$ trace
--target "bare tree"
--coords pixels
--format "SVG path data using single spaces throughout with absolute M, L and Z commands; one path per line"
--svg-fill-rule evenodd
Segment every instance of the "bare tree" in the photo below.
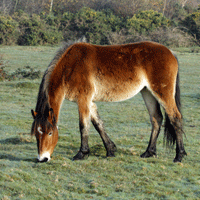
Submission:
M 188 0 L 181 0 L 182 8 L 184 8 Z
M 15 12 L 17 7 L 18 1 L 19 0 L 16 0 L 14 8 L 14 12 Z
M 53 0 L 51 0 L 50 5 L 50 9 L 49 11 L 51 14 L 53 5 Z
M 13 7 L 13 3 L 12 0 L 2 0 L 2 2 L 0 4 L 0 11 L 5 15 L 10 13 Z

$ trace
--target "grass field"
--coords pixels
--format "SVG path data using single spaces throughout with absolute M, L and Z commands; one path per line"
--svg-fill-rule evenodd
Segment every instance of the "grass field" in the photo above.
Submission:
M 16 80 L 0 82 L 0 180 L 0 199 L 4 200 L 9 199 L 114 199 L 192 199 L 200 199 L 200 78 L 200 70 L 199 63 L 200 54 L 196 53 L 189 53 L 181 49 L 176 49 L 180 64 L 181 92 L 184 120 L 184 128 L 187 138 L 183 138 L 188 156 L 183 159 L 182 163 L 172 163 L 175 154 L 175 150 L 168 150 L 163 147 L 163 128 L 158 140 L 157 151 L 158 157 L 155 158 L 143 159 L 138 156 L 145 151 L 149 140 L 151 128 L 148 114 L 142 98 L 140 94 L 130 100 L 119 103 L 97 103 L 99 112 L 101 117 L 104 121 L 108 134 L 117 146 L 118 150 L 115 158 L 105 158 L 106 153 L 99 135 L 91 125 L 89 145 L 90 143 L 91 154 L 87 160 L 79 161 L 71 161 L 72 157 L 76 154 L 80 146 L 80 138 L 78 122 L 78 113 L 76 104 L 65 101 L 62 108 L 59 121 L 59 140 L 52 157 L 52 160 L 48 163 L 36 163 L 37 151 L 35 138 L 30 136 L 30 131 L 32 119 L 30 110 L 35 108 L 40 79 L 31 80 L 27 79 Z M 6 64 L 6 70 L 11 72 L 28 65 L 43 72 L 47 67 L 58 47 L 0 47 L 0 52 Z

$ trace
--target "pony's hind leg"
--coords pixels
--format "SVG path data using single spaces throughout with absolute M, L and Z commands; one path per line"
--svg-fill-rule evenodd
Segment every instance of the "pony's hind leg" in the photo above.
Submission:
M 148 157 L 156 156 L 156 143 L 160 130 L 162 123 L 163 117 L 161 112 L 159 103 L 158 102 L 148 89 L 144 88 L 141 92 L 150 116 L 150 120 L 152 125 L 152 130 L 151 135 L 148 146 L 146 150 L 142 155 L 141 153 L 141 157 L 145 158 Z
M 113 157 L 114 155 L 115 150 L 116 152 L 116 147 L 113 141 L 111 141 L 111 140 L 106 133 L 104 128 L 103 121 L 101 120 L 97 110 L 97 107 L 95 103 L 92 103 L 91 110 L 91 120 L 93 125 L 100 135 L 102 139 L 102 140 L 107 152 L 107 157 Z
M 174 162 L 181 162 L 182 158 L 187 154 L 184 148 L 183 139 L 183 133 L 182 120 L 182 116 L 180 112 L 175 104 L 175 100 L 174 103 L 165 107 L 166 115 L 165 131 L 166 139 L 168 140 L 167 142 L 174 144 L 176 141 L 176 155 L 174 159 Z

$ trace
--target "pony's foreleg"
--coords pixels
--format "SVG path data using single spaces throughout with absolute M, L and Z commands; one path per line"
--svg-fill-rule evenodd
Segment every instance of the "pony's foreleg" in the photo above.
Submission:
M 142 155 L 141 153 L 141 157 L 146 158 L 146 157 L 150 157 L 155 155 L 156 157 L 156 143 L 160 130 L 162 123 L 163 117 L 161 112 L 159 103 L 158 102 L 150 92 L 145 88 L 141 92 L 146 105 L 150 116 L 150 120 L 152 125 L 152 130 L 150 140 L 148 146 L 146 150 Z
M 107 157 L 113 157 L 114 155 L 115 150 L 116 152 L 116 147 L 114 143 L 108 136 L 105 131 L 104 127 L 103 122 L 100 118 L 100 117 L 98 113 L 96 104 L 92 103 L 91 110 L 91 120 L 93 125 L 100 135 L 102 139 L 102 140 L 107 152 Z
M 86 155 L 87 157 L 89 153 L 88 136 L 89 129 L 90 123 L 90 113 L 89 106 L 84 103 L 79 103 L 79 125 L 81 137 L 81 145 L 80 149 L 77 154 L 73 157 L 73 160 L 78 160 L 83 159 Z

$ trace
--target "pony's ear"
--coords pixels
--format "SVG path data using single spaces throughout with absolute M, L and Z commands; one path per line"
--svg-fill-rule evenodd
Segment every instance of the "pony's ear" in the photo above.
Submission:
M 50 122 L 54 125 L 56 125 L 56 121 L 54 112 L 52 108 L 50 108 L 49 111 L 49 118 Z
M 32 110 L 31 111 L 33 118 L 34 120 L 36 118 L 37 114 L 38 113 Z

